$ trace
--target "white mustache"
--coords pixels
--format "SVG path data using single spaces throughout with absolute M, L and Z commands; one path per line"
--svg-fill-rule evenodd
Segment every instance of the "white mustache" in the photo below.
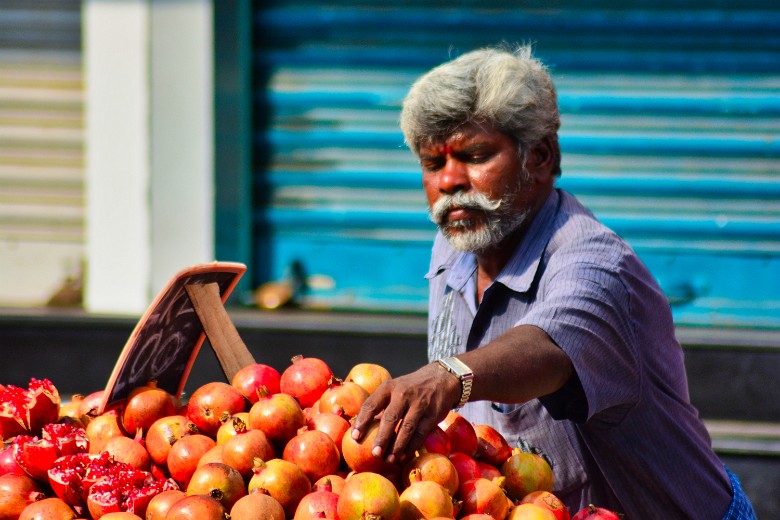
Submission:
M 496 210 L 503 204 L 501 199 L 494 200 L 481 193 L 470 193 L 459 191 L 452 195 L 445 194 L 441 196 L 429 210 L 429 216 L 430 220 L 439 225 L 443 225 L 446 214 L 451 210 L 456 208 L 480 210 L 486 212 L 491 212 Z

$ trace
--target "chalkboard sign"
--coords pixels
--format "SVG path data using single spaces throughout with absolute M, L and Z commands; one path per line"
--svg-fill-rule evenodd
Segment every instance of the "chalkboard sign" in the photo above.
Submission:
M 218 285 L 222 303 L 225 302 L 240 278 L 246 270 L 246 266 L 239 263 L 216 262 L 189 267 L 176 274 L 151 304 L 136 326 L 119 357 L 106 387 L 99 413 L 112 408 L 124 401 L 134 388 L 143 385 L 153 378 L 159 387 L 180 398 L 191 369 L 206 335 L 202 324 L 194 308 L 186 289 L 187 285 L 202 285 L 214 283 Z

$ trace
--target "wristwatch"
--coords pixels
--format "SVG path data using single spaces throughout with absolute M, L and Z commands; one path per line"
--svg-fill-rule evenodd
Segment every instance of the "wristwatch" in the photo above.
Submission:
M 449 372 L 459 378 L 462 386 L 462 390 L 459 402 L 452 410 L 457 411 L 468 402 L 471 393 L 474 375 L 472 370 L 464 363 L 455 357 L 447 357 L 449 358 L 438 359 L 437 362 Z

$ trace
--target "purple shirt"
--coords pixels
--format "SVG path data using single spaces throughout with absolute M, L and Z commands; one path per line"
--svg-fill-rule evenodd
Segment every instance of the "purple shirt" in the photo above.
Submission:
M 591 503 L 626 513 L 627 519 L 664 518 L 721 519 L 731 502 L 731 486 L 723 464 L 712 450 L 709 435 L 689 399 L 682 349 L 676 339 L 669 304 L 649 271 L 625 242 L 603 225 L 571 195 L 556 189 L 550 196 L 500 275 L 486 290 L 479 306 L 476 301 L 476 261 L 474 255 L 454 251 L 439 233 L 435 241 L 428 278 L 430 282 L 429 321 L 429 358 L 433 360 L 481 347 L 516 325 L 533 325 L 543 329 L 570 358 L 577 375 L 557 393 L 517 405 L 477 402 L 467 403 L 460 412 L 475 424 L 490 424 L 499 430 L 513 447 L 522 439 L 544 452 L 554 462 L 555 492 L 573 513 Z

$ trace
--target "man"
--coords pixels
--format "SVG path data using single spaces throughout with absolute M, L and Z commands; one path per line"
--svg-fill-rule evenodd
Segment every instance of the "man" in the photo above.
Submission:
M 407 458 L 452 408 L 464 405 L 461 412 L 470 422 L 494 425 L 513 446 L 522 439 L 544 452 L 553 461 L 555 492 L 573 512 L 592 503 L 624 513 L 630 519 L 685 519 L 755 518 L 738 481 L 712 451 L 708 434 L 689 400 L 682 351 L 676 339 L 669 306 L 654 279 L 627 244 L 600 223 L 572 196 L 553 187 L 561 168 L 557 132 L 560 125 L 555 88 L 546 69 L 525 46 L 514 52 L 490 49 L 468 53 L 427 73 L 413 85 L 403 105 L 401 125 L 407 143 L 419 159 L 431 217 L 439 227 L 430 263 L 429 354 L 432 363 L 383 385 L 367 400 L 354 423 L 352 435 L 359 440 L 371 419 L 381 416 L 373 454 L 397 462 Z

